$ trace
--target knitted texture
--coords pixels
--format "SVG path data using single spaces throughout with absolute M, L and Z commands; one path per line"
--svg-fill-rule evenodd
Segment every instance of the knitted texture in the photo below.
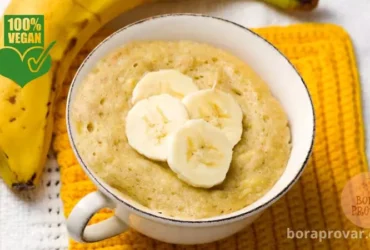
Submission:
M 332 237 L 320 240 L 311 238 L 293 239 L 287 238 L 287 228 L 294 231 L 303 230 L 329 231 L 334 230 L 363 230 L 354 225 L 344 216 L 340 204 L 341 191 L 351 177 L 368 170 L 364 142 L 364 128 L 362 119 L 360 87 L 352 45 L 349 36 L 339 27 L 328 24 L 300 24 L 287 27 L 274 27 L 255 29 L 256 32 L 280 49 L 292 62 L 305 80 L 313 99 L 317 120 L 317 131 L 313 154 L 306 169 L 300 179 L 285 196 L 264 212 L 256 222 L 241 232 L 224 240 L 204 245 L 190 246 L 171 245 L 153 240 L 132 230 L 110 239 L 98 243 L 82 244 L 70 241 L 70 250 L 80 249 L 85 250 L 101 249 L 105 250 L 132 249 L 223 249 L 227 250 L 262 249 L 337 249 L 370 249 L 370 241 L 363 239 L 336 238 Z M 65 83 L 62 95 L 57 108 L 54 147 L 61 170 L 61 178 L 62 182 L 61 197 L 64 203 L 65 216 L 68 216 L 72 209 L 82 197 L 96 189 L 78 164 L 69 145 L 65 122 L 66 95 L 73 76 L 78 66 L 95 45 L 107 35 L 101 33 L 93 37 L 81 52 L 75 62 Z M 112 211 L 105 209 L 93 217 L 91 224 L 112 216 Z

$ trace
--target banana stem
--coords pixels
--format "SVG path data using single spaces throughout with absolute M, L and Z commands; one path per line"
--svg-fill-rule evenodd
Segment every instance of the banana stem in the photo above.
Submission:
M 282 9 L 289 10 L 297 10 L 310 11 L 316 8 L 318 5 L 319 0 L 261 0 Z

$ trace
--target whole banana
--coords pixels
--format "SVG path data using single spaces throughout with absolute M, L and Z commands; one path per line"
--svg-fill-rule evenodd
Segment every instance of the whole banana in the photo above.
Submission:
M 32 81 L 22 88 L 7 78 L 0 76 L 0 175 L 7 185 L 17 190 L 33 189 L 39 181 L 50 145 L 52 133 L 54 106 L 55 99 L 72 62 L 84 43 L 102 26 L 121 13 L 150 0 L 13 0 L 5 11 L 5 15 L 18 14 L 33 14 L 44 15 L 45 21 L 45 44 L 56 41 L 55 45 L 51 51 L 52 67 L 48 73 Z M 0 48 L 3 47 L 3 18 L 0 22 Z

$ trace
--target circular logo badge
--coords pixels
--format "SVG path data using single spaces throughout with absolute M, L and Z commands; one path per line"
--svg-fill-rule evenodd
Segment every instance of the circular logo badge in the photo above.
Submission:
M 370 228 L 370 173 L 362 173 L 350 179 L 343 189 L 341 197 L 341 205 L 344 213 L 349 220 L 356 225 L 363 228 Z

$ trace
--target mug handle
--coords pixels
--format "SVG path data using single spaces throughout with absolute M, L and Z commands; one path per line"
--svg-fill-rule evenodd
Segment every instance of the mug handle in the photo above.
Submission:
M 115 205 L 104 195 L 101 192 L 97 191 L 89 194 L 82 198 L 78 203 L 73 209 L 67 220 L 67 228 L 70 235 L 73 239 L 79 242 L 88 243 L 100 241 L 117 235 L 127 230 L 128 226 L 124 223 L 116 216 L 114 215 L 110 218 L 98 223 L 91 225 L 87 225 L 92 216 L 102 208 L 111 208 Z

